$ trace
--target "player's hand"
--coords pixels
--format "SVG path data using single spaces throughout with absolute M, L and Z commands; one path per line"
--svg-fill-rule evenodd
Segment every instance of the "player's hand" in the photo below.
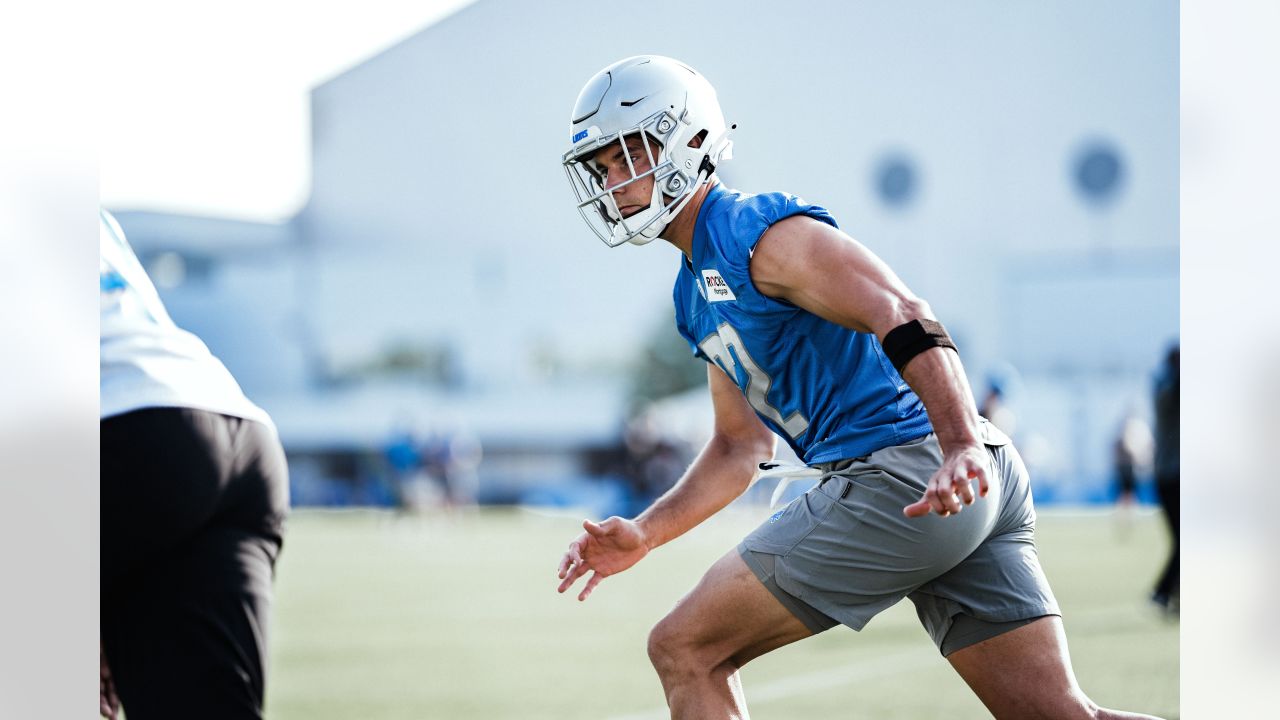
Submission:
M 557 591 L 563 593 L 585 574 L 590 571 L 592 575 L 578 596 L 578 601 L 584 601 L 599 583 L 604 578 L 630 568 L 645 556 L 649 550 L 640 526 L 633 521 L 614 516 L 598 524 L 586 519 L 583 524 L 585 532 L 572 541 L 559 566 L 558 577 L 562 580 Z
M 989 456 L 984 446 L 979 443 L 944 455 L 943 465 L 931 478 L 920 500 L 905 507 L 904 514 L 909 517 L 922 517 L 932 512 L 944 517 L 959 512 L 963 506 L 974 503 L 973 482 L 977 482 L 980 497 L 985 497 L 989 488 Z
M 116 720 L 120 706 L 120 702 L 115 690 L 113 680 L 100 644 L 100 715 L 111 720 Z

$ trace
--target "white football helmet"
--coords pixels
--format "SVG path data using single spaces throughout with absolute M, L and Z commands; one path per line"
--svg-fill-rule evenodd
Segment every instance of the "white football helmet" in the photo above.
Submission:
M 589 226 L 611 248 L 627 242 L 640 245 L 655 239 L 692 198 L 695 190 L 709 180 L 719 163 L 731 158 L 730 128 L 726 126 L 714 89 L 703 76 L 682 63 L 664 56 L 649 55 L 630 57 L 612 64 L 592 76 L 580 93 L 571 116 L 571 148 L 563 155 L 563 163 L 578 200 L 578 209 Z M 610 143 L 620 143 L 632 177 L 606 191 L 590 159 Z M 611 193 L 650 175 L 656 179 L 649 207 L 624 219 Z M 626 137 L 639 135 L 649 159 L 649 170 L 637 174 L 626 147 Z M 689 147 L 689 141 L 706 131 L 700 147 Z

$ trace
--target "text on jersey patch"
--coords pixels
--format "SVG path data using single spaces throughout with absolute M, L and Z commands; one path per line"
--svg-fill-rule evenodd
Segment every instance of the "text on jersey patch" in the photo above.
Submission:
M 736 300 L 736 297 L 724 279 L 718 271 L 714 269 L 702 269 L 702 275 L 706 290 L 706 297 L 709 302 L 714 302 Z

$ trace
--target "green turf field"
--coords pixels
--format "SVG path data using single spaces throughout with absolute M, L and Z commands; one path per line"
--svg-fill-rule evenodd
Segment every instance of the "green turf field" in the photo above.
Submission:
M 577 532 L 579 516 L 553 516 L 520 510 L 485 510 L 465 516 L 404 518 L 377 512 L 295 511 L 278 571 L 267 710 L 273 720 L 428 718 L 666 718 L 661 690 L 645 654 L 646 632 L 707 568 L 767 514 L 762 509 L 729 511 L 653 554 L 630 571 L 604 581 L 586 604 L 556 593 L 556 568 L 562 549 Z M 1167 545 L 1159 516 L 1140 513 L 1123 538 L 1112 515 L 1041 512 L 1039 535 L 1042 560 L 1063 607 L 1076 672 L 1085 690 L 1101 705 L 1178 716 L 1178 625 L 1161 618 L 1143 602 Z M 936 651 L 906 601 L 875 619 L 861 634 L 841 627 L 756 660 L 742 672 L 754 718 L 882 718 L 962 720 L 989 716 Z

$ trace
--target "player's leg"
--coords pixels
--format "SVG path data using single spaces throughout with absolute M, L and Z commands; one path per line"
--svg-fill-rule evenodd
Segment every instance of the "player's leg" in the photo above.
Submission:
M 1039 562 L 1034 539 L 1035 516 L 1027 471 L 1014 446 L 991 447 L 994 467 L 1007 494 L 994 533 L 953 569 L 922 586 L 910 596 L 920 617 L 944 655 L 996 718 L 1021 720 L 1095 718 L 1148 718 L 1152 717 L 1098 708 L 1079 687 L 1073 672 L 1057 604 Z
M 287 471 L 275 432 L 260 424 L 200 411 L 169 409 L 136 414 L 103 423 L 103 580 L 101 618 L 103 650 L 126 713 L 132 719 L 180 717 L 256 718 L 261 716 L 266 624 L 274 562 L 281 544 L 282 524 L 287 508 Z
M 1045 616 L 1015 629 L 955 651 L 947 659 L 997 720 L 1081 719 L 1156 720 L 1151 716 L 1099 708 L 1083 692 L 1075 679 L 1060 618 L 1056 616 Z
M 276 549 L 270 541 L 237 527 L 214 527 L 194 538 L 186 551 L 139 580 L 127 593 L 115 593 L 105 600 L 102 608 L 103 644 L 123 706 L 130 720 L 177 718 L 257 719 L 262 717 L 267 644 L 266 631 L 270 601 L 271 565 Z
M 932 471 L 941 463 L 941 453 L 934 437 L 927 436 L 859 458 L 830 465 L 830 477 L 750 533 L 736 551 L 718 561 L 694 590 L 654 630 L 650 644 L 651 657 L 661 677 L 674 717 L 743 717 L 746 713 L 737 679 L 737 669 L 757 656 L 841 623 L 860 630 L 869 619 L 968 556 L 989 533 L 1002 504 L 1003 488 L 995 483 L 987 497 L 953 518 L 905 519 L 901 508 L 919 498 Z
M 735 549 L 714 564 L 697 585 L 652 631 L 649 638 L 649 655 L 660 677 L 673 718 L 715 719 L 748 717 L 737 670 L 752 659 L 777 648 L 807 637 L 815 632 L 777 599 Z

